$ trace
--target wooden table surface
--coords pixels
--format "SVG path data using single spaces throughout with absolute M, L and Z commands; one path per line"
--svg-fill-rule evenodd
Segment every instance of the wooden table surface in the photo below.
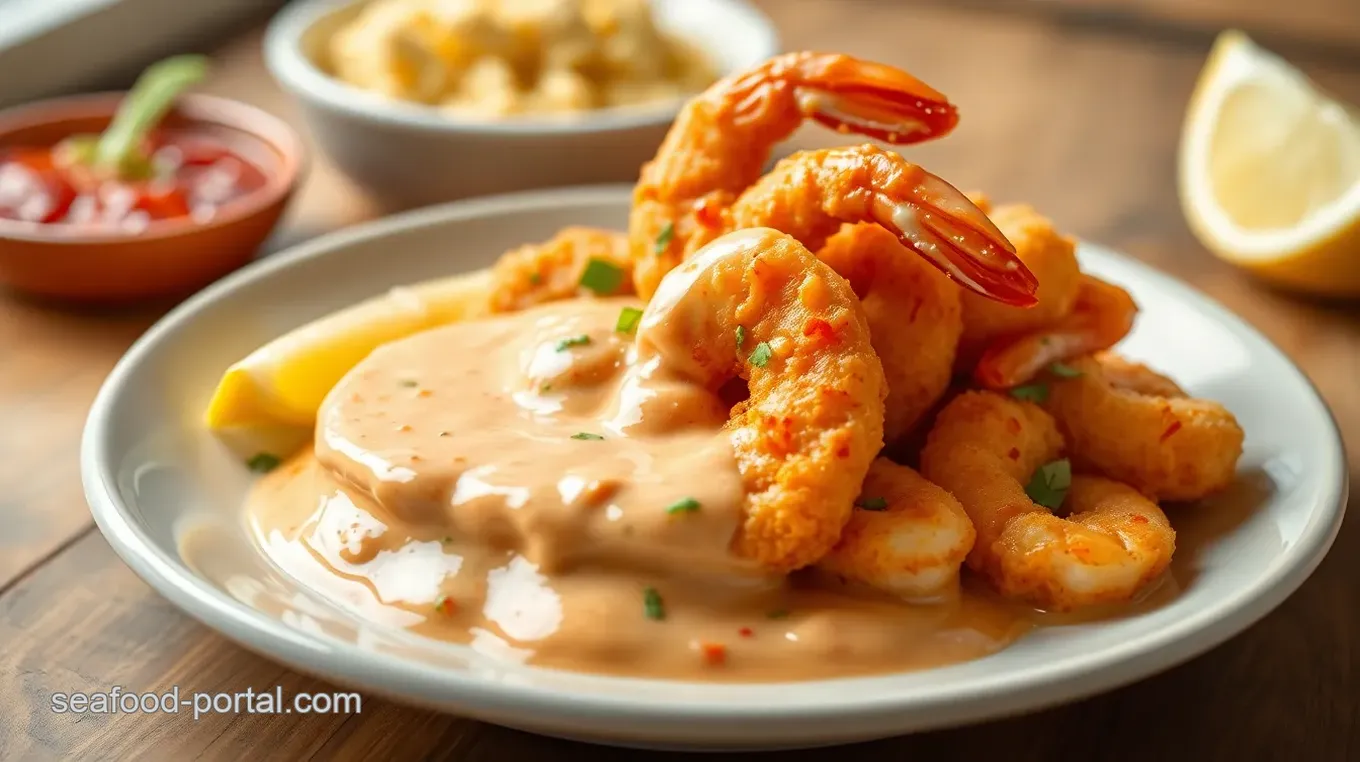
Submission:
M 1325 87 L 1352 103 L 1360 103 L 1360 9 L 1355 0 L 1194 0 L 1077 0 L 910 3 L 866 0 L 764 0 L 788 47 L 842 50 L 905 66 L 947 92 L 963 111 L 962 125 L 952 138 L 912 150 L 913 157 L 962 187 L 986 189 L 995 199 L 1030 201 L 1076 235 L 1118 247 L 1197 286 L 1254 324 L 1303 367 L 1332 407 L 1350 446 L 1352 480 L 1360 467 L 1360 306 L 1323 304 L 1273 292 L 1209 256 L 1187 231 L 1175 194 L 1175 152 L 1184 106 L 1216 27 L 1234 22 L 1260 32 Z M 77 445 L 86 411 L 108 368 L 165 307 L 108 312 L 62 310 L 0 293 L 0 759 L 95 758 L 254 758 L 633 759 L 636 753 L 559 741 L 404 707 L 368 695 L 359 714 L 298 716 L 76 715 L 50 712 L 52 692 L 104 691 L 116 684 L 130 691 L 232 692 L 281 685 L 286 694 L 329 687 L 248 653 L 188 618 L 154 593 L 118 560 L 92 523 L 79 483 Z M 1248 631 L 1202 657 L 1143 682 L 1084 702 L 1005 721 L 830 750 L 788 754 L 795 759 L 1085 760 L 1090 759 L 1360 759 L 1360 529 L 1353 517 L 1314 576 L 1283 606 Z M 375 209 L 319 156 L 275 246 L 373 216 Z M 263 72 L 257 30 L 225 45 L 211 91 L 259 104 L 299 124 L 297 113 Z M 809 129 L 795 139 L 799 145 L 829 144 L 834 137 Z

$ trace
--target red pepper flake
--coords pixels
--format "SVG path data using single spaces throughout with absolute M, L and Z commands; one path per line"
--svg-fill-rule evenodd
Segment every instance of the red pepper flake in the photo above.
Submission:
M 839 337 L 836 328 L 826 321 L 819 318 L 811 318 L 804 324 L 803 331 L 804 336 L 815 337 L 819 345 L 832 345 L 838 343 Z
M 1138 524 L 1145 524 L 1149 522 L 1149 520 L 1146 516 L 1139 514 L 1135 514 L 1131 516 L 1131 522 Z
M 1173 423 L 1164 431 L 1160 437 L 1160 441 L 1164 442 L 1176 433 L 1183 427 L 1179 420 L 1171 422 Z
M 409 424 L 404 424 L 400 426 L 396 429 L 400 432 L 409 432 L 413 429 Z
M 433 395 L 432 391 L 428 389 L 422 389 L 418 391 L 416 396 L 422 398 L 427 398 Z
M 698 223 L 708 228 L 715 228 L 720 226 L 722 221 L 722 212 L 712 198 L 704 198 L 695 202 L 694 209 L 695 218 Z
M 457 612 L 457 604 L 449 595 L 441 595 L 435 600 L 434 607 L 437 612 L 446 616 L 450 616 Z
M 1019 433 L 1022 429 L 1021 422 L 1016 418 L 1012 417 L 1007 419 L 1006 424 L 1011 433 Z
M 835 456 L 842 459 L 850 457 L 851 451 L 848 444 L 843 443 L 836 451 Z
M 1019 460 L 1021 454 L 1018 448 L 1012 447 L 1008 454 L 1010 459 L 1017 461 Z
M 792 451 L 794 443 L 794 438 L 791 419 L 785 418 L 780 418 L 773 416 L 766 416 L 764 430 L 766 446 L 772 452 L 778 454 L 786 454 Z
M 422 460 L 420 456 L 416 454 L 409 455 L 409 462 L 416 463 L 414 462 L 419 462 Z
M 700 644 L 700 650 L 705 662 L 710 665 L 721 665 L 725 663 L 726 659 L 726 648 L 723 644 L 706 642 Z
M 753 637 L 753 630 L 749 627 L 743 627 L 738 630 L 740 636 L 746 638 Z

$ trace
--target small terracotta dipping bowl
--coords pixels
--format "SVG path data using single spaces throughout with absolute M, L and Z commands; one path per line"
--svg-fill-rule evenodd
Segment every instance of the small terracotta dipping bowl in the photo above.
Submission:
M 160 124 L 169 129 L 189 129 L 221 139 L 237 154 L 259 166 L 266 178 L 265 186 L 221 206 L 211 220 L 200 222 L 188 217 L 152 221 L 142 231 L 124 233 L 56 224 L 44 225 L 0 219 L 0 284 L 41 296 L 86 303 L 116 303 L 148 298 L 187 295 L 251 261 L 261 243 L 270 235 L 304 171 L 306 158 L 302 141 L 288 125 L 263 111 L 235 101 L 191 93 L 178 97 L 175 108 Z M 48 100 L 0 112 L 0 150 L 23 146 L 51 146 L 71 134 L 100 132 L 108 125 L 124 93 L 101 93 Z

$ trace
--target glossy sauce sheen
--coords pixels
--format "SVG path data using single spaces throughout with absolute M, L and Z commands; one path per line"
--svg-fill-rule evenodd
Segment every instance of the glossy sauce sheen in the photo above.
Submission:
M 712 680 L 796 680 L 916 669 L 975 658 L 1001 649 L 1031 626 L 1026 612 L 971 590 L 935 603 L 912 605 L 855 592 L 825 579 L 768 577 L 729 550 L 741 519 L 745 491 L 724 426 L 728 407 L 711 391 L 669 374 L 658 362 L 636 364 L 631 337 L 614 331 L 624 300 L 581 300 L 482 322 L 435 329 L 378 349 L 334 388 L 319 414 L 315 448 L 260 481 L 249 501 L 250 523 L 268 555 L 293 576 L 355 610 L 386 609 L 415 631 L 528 663 L 596 673 Z

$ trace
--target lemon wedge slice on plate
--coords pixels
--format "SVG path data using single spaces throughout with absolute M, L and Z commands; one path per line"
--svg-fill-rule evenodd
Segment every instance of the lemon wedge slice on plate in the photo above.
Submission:
M 382 296 L 358 304 L 294 330 L 266 344 L 230 367 L 222 376 L 204 415 L 209 428 L 216 430 L 242 428 L 303 427 L 312 425 L 321 402 L 332 387 L 352 368 L 378 346 L 428 328 L 486 315 L 491 273 L 485 270 L 396 289 Z
M 1256 45 L 1241 32 L 1227 31 L 1219 36 L 1196 86 L 1183 128 L 1179 160 L 1180 195 L 1183 211 L 1196 237 L 1222 259 L 1245 268 L 1272 282 L 1308 291 L 1333 294 L 1360 294 L 1360 117 L 1316 88 L 1310 80 L 1282 59 Z

